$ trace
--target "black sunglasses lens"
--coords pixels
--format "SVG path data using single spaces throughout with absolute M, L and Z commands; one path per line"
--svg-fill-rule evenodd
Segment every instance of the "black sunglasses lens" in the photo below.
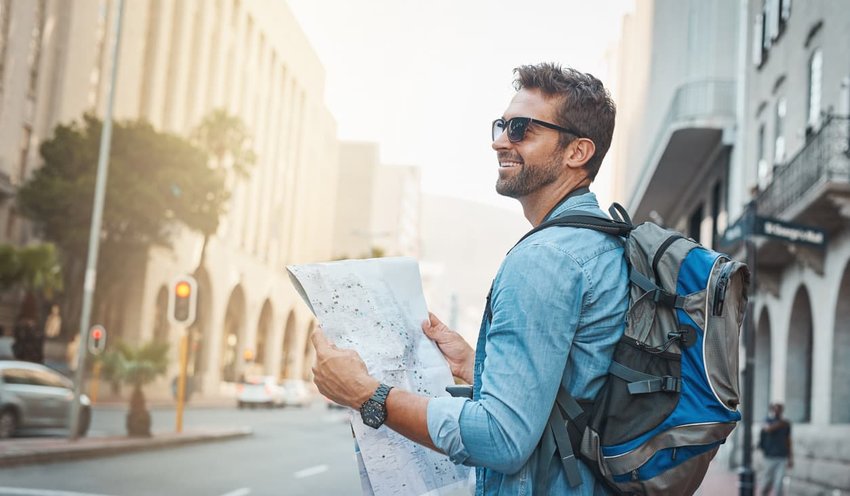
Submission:
M 523 140 L 530 121 L 530 119 L 524 118 L 513 118 L 507 122 L 509 142 L 519 142 Z

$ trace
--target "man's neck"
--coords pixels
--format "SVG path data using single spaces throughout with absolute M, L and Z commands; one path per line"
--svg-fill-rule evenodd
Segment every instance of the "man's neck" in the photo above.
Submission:
M 545 220 L 545 217 L 560 201 L 570 193 L 581 187 L 589 186 L 590 181 L 586 179 L 565 181 L 557 184 L 554 183 L 546 186 L 528 195 L 518 199 L 522 206 L 524 215 L 534 228 Z

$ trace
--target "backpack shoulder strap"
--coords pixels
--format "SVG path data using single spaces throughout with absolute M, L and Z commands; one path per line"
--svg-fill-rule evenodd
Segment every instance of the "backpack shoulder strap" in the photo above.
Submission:
M 596 216 L 583 211 L 572 210 L 540 224 L 525 234 L 514 246 L 515 247 L 530 236 L 544 229 L 557 226 L 566 227 L 584 228 L 622 237 L 627 237 L 634 227 L 626 214 L 626 220 L 614 220 L 603 217 Z

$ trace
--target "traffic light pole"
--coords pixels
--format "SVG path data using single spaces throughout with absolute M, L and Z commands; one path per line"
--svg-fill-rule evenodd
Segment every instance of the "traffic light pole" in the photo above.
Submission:
M 85 372 L 90 317 L 97 275 L 97 263 L 107 176 L 109 155 L 111 146 L 112 120 L 124 8 L 124 0 L 118 0 L 117 14 L 115 18 L 115 39 L 113 44 L 111 77 L 107 105 L 102 128 L 91 224 L 83 296 L 83 304 L 79 328 L 80 337 L 74 383 L 74 395 L 69 422 L 69 439 L 73 441 L 79 438 L 78 427 L 80 408 L 80 398 Z
M 181 335 L 179 352 L 180 356 L 180 368 L 177 387 L 176 432 L 181 434 L 183 425 L 183 414 L 184 410 L 187 376 L 188 352 L 188 328 L 183 327 L 179 330 Z

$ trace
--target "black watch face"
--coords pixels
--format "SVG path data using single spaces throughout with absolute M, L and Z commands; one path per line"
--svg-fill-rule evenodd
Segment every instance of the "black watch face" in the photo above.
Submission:
M 368 426 L 374 428 L 380 427 L 384 422 L 386 418 L 386 411 L 384 405 L 371 399 L 362 405 L 360 412 L 363 422 Z

